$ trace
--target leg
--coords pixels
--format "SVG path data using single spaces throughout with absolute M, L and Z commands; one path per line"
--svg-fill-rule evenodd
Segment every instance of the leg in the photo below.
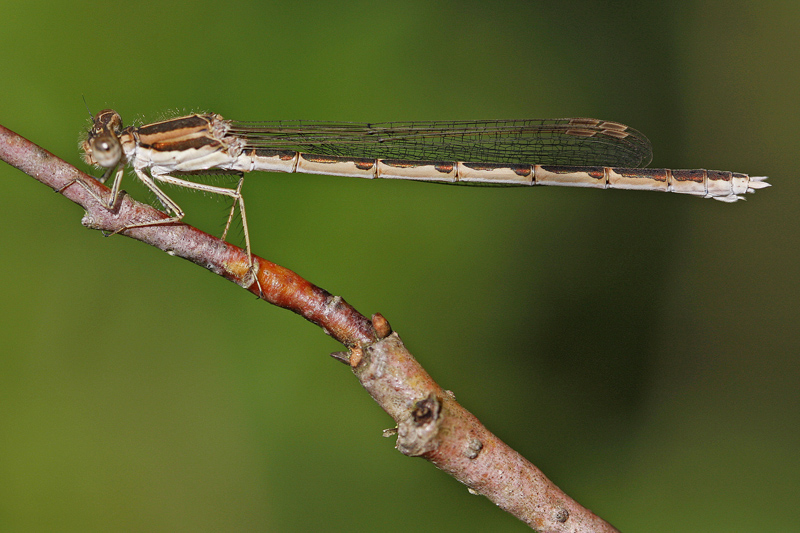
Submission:
M 105 172 L 103 176 L 96 179 L 104 184 L 112 172 L 116 169 L 115 177 L 112 186 L 110 197 L 110 202 L 98 196 L 82 179 L 75 179 L 59 189 L 55 192 L 61 193 L 67 188 L 76 183 L 82 187 L 96 200 L 108 210 L 114 210 L 117 204 L 119 193 L 121 180 L 124 172 L 124 165 L 118 165 L 115 167 L 111 167 Z
M 236 195 L 232 204 L 226 224 L 225 229 L 222 235 L 222 240 L 225 240 L 231 224 L 235 211 L 237 204 L 236 198 L 238 197 L 240 206 L 243 205 L 243 200 L 241 194 L 241 188 L 243 184 L 243 175 L 240 175 L 240 179 L 237 186 L 236 191 Z M 243 223 L 244 227 L 245 235 L 247 232 L 246 224 Z M 244 214 L 242 216 L 243 221 L 245 220 Z M 246 241 L 248 240 L 246 235 Z M 240 211 L 241 213 L 241 206 Z
M 154 181 L 155 180 L 170 184 L 187 188 L 231 197 L 234 201 L 222 237 L 224 241 L 231 225 L 237 202 L 239 206 L 242 222 L 248 260 L 248 268 L 256 283 L 261 297 L 263 297 L 263 291 L 253 262 L 244 202 L 241 190 L 243 183 L 242 175 L 235 190 L 231 189 L 198 183 L 165 174 L 153 174 L 153 180 L 140 170 L 136 170 L 137 174 L 142 181 L 158 198 L 168 211 L 172 211 L 175 215 L 168 219 L 159 220 L 152 223 L 145 223 L 129 226 L 123 229 L 160 224 L 167 224 L 180 221 L 184 217 L 184 213 L 176 203 L 158 188 Z
M 172 216 L 166 219 L 160 219 L 149 222 L 140 223 L 128 225 L 113 232 L 111 235 L 119 233 L 128 229 L 158 225 L 172 224 L 181 221 L 185 214 L 177 203 L 175 202 L 154 183 L 156 182 L 141 169 L 135 169 L 135 172 L 144 185 L 149 188 L 165 208 L 166 212 Z M 114 197 L 118 194 L 119 180 L 115 179 L 111 196 Z

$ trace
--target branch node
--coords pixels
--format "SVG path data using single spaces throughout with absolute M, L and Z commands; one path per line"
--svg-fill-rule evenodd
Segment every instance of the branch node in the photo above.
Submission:
M 349 363 L 352 368 L 357 367 L 361 362 L 363 358 L 363 351 L 360 346 L 356 346 L 350 349 L 349 358 Z
M 469 459 L 473 460 L 477 458 L 483 448 L 483 444 L 480 440 L 476 438 L 471 438 L 467 446 L 466 455 Z
M 562 508 L 558 510 L 557 510 L 555 514 L 554 515 L 554 520 L 560 523 L 565 523 L 569 517 L 569 512 L 566 508 Z
M 388 320 L 379 313 L 375 313 L 372 317 L 372 323 L 379 340 L 387 337 L 392 333 L 392 330 Z
M 438 445 L 437 439 L 439 428 L 443 419 L 442 414 L 442 400 L 433 393 L 429 393 L 424 399 L 417 401 L 406 419 L 398 423 L 398 440 L 396 446 L 398 450 L 405 455 L 412 456 L 421 456 L 436 449 Z
M 414 424 L 421 427 L 437 421 L 441 410 L 441 401 L 431 392 L 426 398 L 417 402 L 411 413 Z

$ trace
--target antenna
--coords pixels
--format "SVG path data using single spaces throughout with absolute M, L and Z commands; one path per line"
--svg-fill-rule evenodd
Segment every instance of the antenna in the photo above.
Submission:
M 82 95 L 82 98 L 84 102 L 87 112 L 88 112 L 91 119 L 94 120 L 94 117 L 88 106 L 88 103 L 86 102 L 85 95 Z

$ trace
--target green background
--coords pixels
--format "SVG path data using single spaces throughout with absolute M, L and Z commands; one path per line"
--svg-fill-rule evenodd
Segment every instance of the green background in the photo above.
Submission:
M 84 169 L 76 144 L 89 123 L 82 96 L 92 111 L 114 107 L 129 124 L 202 109 L 240 120 L 305 119 L 361 121 L 589 116 L 624 122 L 648 134 L 654 146 L 656 167 L 724 169 L 769 176 L 773 187 L 734 205 L 669 194 L 553 188 L 482 189 L 298 175 L 254 174 L 244 184 L 254 251 L 344 298 L 365 314 L 383 312 L 427 370 L 495 433 L 535 463 L 566 492 L 626 532 L 796 530 L 800 490 L 800 229 L 797 128 L 800 123 L 800 4 L 796 2 L 208 2 L 2 2 L 0 6 L 0 122 Z M 380 434 L 393 423 L 366 395 L 348 369 L 326 355 L 342 348 L 299 316 L 267 305 L 203 270 L 124 237 L 105 238 L 80 226 L 81 209 L 2 163 L 0 218 L 0 531 L 525 531 L 525 526 L 422 460 L 405 458 Z M 193 223 L 210 232 L 222 231 L 227 206 L 204 195 L 174 192 Z M 128 177 L 123 186 L 141 200 L 148 196 Z

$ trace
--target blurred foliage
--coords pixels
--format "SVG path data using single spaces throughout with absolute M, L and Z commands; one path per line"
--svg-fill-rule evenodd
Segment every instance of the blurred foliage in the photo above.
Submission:
M 81 162 L 75 142 L 88 123 L 82 95 L 93 112 L 112 106 L 130 123 L 151 121 L 175 113 L 202 109 L 238 119 L 396 120 L 592 116 L 620 121 L 646 132 L 655 146 L 654 166 L 721 169 L 769 175 L 774 187 L 734 205 L 664 194 L 546 188 L 498 190 L 290 175 L 253 175 L 245 184 L 254 250 L 350 301 L 365 314 L 382 311 L 428 370 L 496 433 L 539 466 L 568 493 L 626 532 L 793 530 L 800 482 L 798 249 L 800 237 L 795 171 L 800 5 L 790 2 L 348 2 L 231 2 L 40 3 L 0 0 L 3 71 L 2 123 L 73 163 Z M 191 265 L 119 236 L 108 239 L 80 227 L 80 210 L 8 166 L 0 166 L 3 181 L 0 307 L 0 531 L 524 531 L 521 524 L 424 462 L 403 458 L 379 432 L 392 421 L 373 404 L 344 367 L 325 355 L 341 348 L 298 316 L 262 304 L 235 287 Z M 222 230 L 227 206 L 210 198 L 174 191 L 193 223 L 211 232 Z M 139 199 L 147 195 L 129 178 L 123 186 Z

